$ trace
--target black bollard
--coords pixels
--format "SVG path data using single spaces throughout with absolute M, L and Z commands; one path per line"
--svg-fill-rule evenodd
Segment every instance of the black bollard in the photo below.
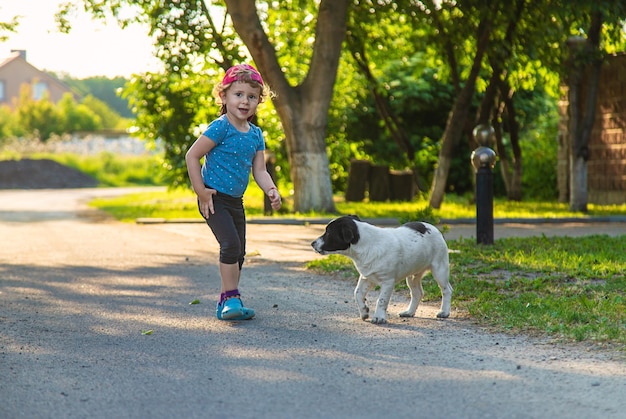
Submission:
M 494 229 L 493 206 L 493 177 L 492 170 L 488 167 L 480 167 L 476 173 L 476 232 L 478 244 L 494 244 Z
M 494 135 L 494 131 L 492 127 L 488 125 L 478 125 L 473 132 L 474 138 L 480 146 L 471 154 L 471 161 L 476 173 L 476 189 L 475 193 L 476 209 L 476 236 L 478 244 L 486 244 L 490 245 L 494 243 L 493 193 L 493 175 L 492 170 L 495 164 L 496 158 L 496 154 L 489 146 Z

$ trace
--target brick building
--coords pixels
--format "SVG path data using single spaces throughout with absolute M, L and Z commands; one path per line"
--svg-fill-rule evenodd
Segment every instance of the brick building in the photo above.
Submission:
M 23 50 L 17 50 L 12 52 L 10 56 L 0 61 L 0 105 L 14 106 L 14 102 L 18 99 L 23 85 L 27 84 L 31 86 L 33 99 L 41 99 L 46 94 L 51 101 L 56 103 L 62 98 L 65 93 L 70 92 L 76 99 L 77 96 L 69 87 L 59 80 L 51 75 L 38 69 L 26 61 L 26 52 Z

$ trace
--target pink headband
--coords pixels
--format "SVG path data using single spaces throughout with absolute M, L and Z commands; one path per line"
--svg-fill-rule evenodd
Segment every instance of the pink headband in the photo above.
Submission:
M 232 83 L 236 81 L 243 81 L 249 76 L 251 80 L 255 81 L 263 85 L 264 83 L 262 78 L 259 72 L 255 68 L 250 65 L 246 64 L 239 64 L 241 65 L 236 65 L 228 69 L 222 81 L 222 84 L 225 85 Z

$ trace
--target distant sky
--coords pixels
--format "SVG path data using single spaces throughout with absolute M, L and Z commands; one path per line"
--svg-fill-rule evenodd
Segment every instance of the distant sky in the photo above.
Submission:
M 8 40 L 0 43 L 0 60 L 6 58 L 12 50 L 26 50 L 27 61 L 41 70 L 65 73 L 80 79 L 95 76 L 104 76 L 111 77 L 120 76 L 127 77 L 134 73 L 142 73 L 146 71 L 153 71 L 159 68 L 158 61 L 153 55 L 153 47 L 146 27 L 135 25 L 122 30 L 112 18 L 105 23 L 91 20 L 91 16 L 83 12 L 71 19 L 72 29 L 69 34 L 62 34 L 56 28 L 54 17 L 59 5 L 69 0 L 0 0 L 0 21 L 6 22 L 16 15 L 22 16 L 16 33 L 9 34 Z

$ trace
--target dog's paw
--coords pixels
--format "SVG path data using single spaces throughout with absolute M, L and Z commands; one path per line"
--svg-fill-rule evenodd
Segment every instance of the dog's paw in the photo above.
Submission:
M 371 319 L 371 323 L 374 324 L 386 324 L 388 319 L 384 318 L 375 317 Z
M 437 318 L 448 318 L 450 313 L 447 313 L 442 311 L 437 314 Z
M 364 307 L 364 308 L 359 310 L 359 313 L 362 320 L 365 320 L 369 318 L 369 307 L 365 306 Z
M 409 311 L 404 311 L 399 313 L 399 317 L 414 317 L 415 313 L 413 311 L 413 313 Z

